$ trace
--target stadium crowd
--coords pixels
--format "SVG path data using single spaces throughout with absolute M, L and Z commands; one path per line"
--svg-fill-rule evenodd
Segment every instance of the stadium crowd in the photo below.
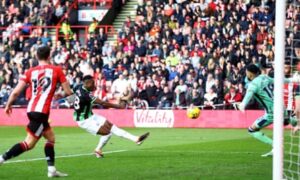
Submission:
M 93 93 L 98 97 L 111 101 L 124 102 L 132 106 L 137 106 L 144 99 L 150 107 L 161 108 L 179 108 L 193 105 L 211 109 L 222 108 L 233 108 L 232 103 L 241 101 L 245 92 L 245 66 L 250 63 L 258 64 L 264 74 L 272 72 L 272 63 L 274 59 L 274 44 L 275 4 L 274 0 L 192 0 L 155 0 L 147 1 L 139 0 L 136 19 L 126 18 L 122 30 L 118 32 L 118 41 L 116 45 L 107 43 L 107 37 L 102 28 L 90 34 L 85 45 L 75 38 L 71 40 L 70 46 L 66 46 L 63 40 L 54 44 L 46 31 L 28 33 L 28 26 L 35 25 L 50 25 L 56 21 L 69 5 L 69 1 L 65 1 L 60 5 L 54 7 L 53 2 L 44 0 L 24 0 L 12 2 L 6 0 L 2 0 L 0 4 L 0 27 L 9 27 L 2 30 L 2 42 L 0 46 L 0 104 L 5 104 L 11 90 L 16 84 L 20 75 L 36 64 L 34 54 L 37 47 L 44 44 L 52 47 L 52 62 L 62 66 L 73 89 L 80 85 L 84 70 L 93 70 L 98 89 Z M 292 63 L 296 63 L 300 56 L 300 44 L 294 40 L 300 39 L 299 28 L 299 6 L 288 5 L 287 10 L 286 32 L 287 59 Z M 16 103 L 21 104 L 26 104 L 31 95 L 29 88 Z M 17 27 L 22 27 L 21 33 L 12 33 Z M 31 36 L 23 38 L 23 34 Z

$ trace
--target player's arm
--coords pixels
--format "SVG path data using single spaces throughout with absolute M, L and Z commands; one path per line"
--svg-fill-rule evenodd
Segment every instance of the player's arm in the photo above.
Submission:
M 118 104 L 114 104 L 104 101 L 103 101 L 98 98 L 94 97 L 95 99 L 94 98 L 93 103 L 102 105 L 103 106 L 107 108 L 112 108 L 121 109 L 125 108 L 123 104 L 123 106 Z
M 9 115 L 12 113 L 12 107 L 11 107 L 13 103 L 24 89 L 25 89 L 26 85 L 26 82 L 25 82 L 21 80 L 20 80 L 17 85 L 14 89 L 10 95 L 6 105 L 5 108 L 5 112 L 8 116 Z
M 62 87 L 65 93 L 65 96 L 69 96 L 73 94 L 73 92 L 68 81 L 67 81 L 66 77 L 61 68 L 59 68 L 57 69 L 58 73 L 58 79 L 61 84 Z
M 73 94 L 73 90 L 72 90 L 68 81 L 66 81 L 60 85 L 62 86 L 62 87 L 67 97 L 68 96 L 69 96 Z
M 249 87 L 246 92 L 246 93 L 245 97 L 244 97 L 242 102 L 239 104 L 238 105 L 239 110 L 244 111 L 245 109 L 245 108 L 250 101 L 254 95 L 254 91 L 253 89 Z

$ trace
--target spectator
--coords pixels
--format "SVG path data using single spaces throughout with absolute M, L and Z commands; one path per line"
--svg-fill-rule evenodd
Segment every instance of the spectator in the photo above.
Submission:
M 107 41 L 107 35 L 104 31 L 104 28 L 100 28 L 99 31 L 99 33 L 96 37 L 98 44 L 99 47 L 102 47 L 103 46 L 105 41 Z
M 190 104 L 194 106 L 201 106 L 204 102 L 203 103 L 203 99 L 204 101 L 203 96 L 201 96 L 197 90 L 198 89 L 192 89 L 191 103 L 190 101 L 189 105 Z
M 113 99 L 114 98 L 119 98 L 123 97 L 124 94 L 128 93 L 127 89 L 129 84 L 127 80 L 125 79 L 123 74 L 120 74 L 118 78 L 119 79 L 114 80 L 112 84 L 111 91 Z
M 57 3 L 54 12 L 55 10 L 54 15 L 54 22 L 59 22 L 59 21 L 63 16 L 65 12 L 64 11 L 64 7 L 59 3 Z
M 241 102 L 243 97 L 242 96 L 239 92 L 237 92 L 235 88 L 232 87 L 232 89 L 231 87 L 229 93 L 226 94 L 224 98 L 225 108 L 228 109 L 234 109 L 234 106 L 237 105 L 233 103 Z
M 215 84 L 215 80 L 212 74 L 210 72 L 207 76 L 207 79 L 205 85 L 206 83 L 205 88 L 206 86 L 206 92 L 209 92 L 210 88 L 211 90 L 212 88 Z
M 216 93 L 215 93 L 213 88 L 211 88 L 213 87 L 209 88 L 207 93 L 205 93 L 204 98 L 204 108 L 207 109 L 216 109 L 217 98 L 218 98 Z
M 147 50 L 145 46 L 143 45 L 141 41 L 137 41 L 137 47 L 136 47 L 134 52 L 135 52 L 136 55 L 140 57 L 144 57 L 146 54 L 146 50 Z
M 180 60 L 179 59 L 176 55 L 175 57 L 175 53 L 172 51 L 171 51 L 169 56 L 168 56 L 166 60 L 166 64 L 168 67 L 173 66 L 177 66 L 178 65 Z
M 157 91 L 157 87 L 155 85 L 154 81 L 151 79 L 150 79 L 146 81 L 148 81 L 148 82 L 145 87 L 145 89 L 147 96 L 147 101 L 149 102 L 149 106 L 152 107 L 156 107 L 157 105 L 157 99 L 156 95 Z
M 5 105 L 8 99 L 11 89 L 11 87 L 5 83 L 2 83 L 0 93 L 0 103 L 1 105 Z
M 180 107 L 186 106 L 187 105 L 186 102 L 186 95 L 188 87 L 187 86 L 181 78 L 179 81 L 179 83 L 176 87 L 174 91 L 175 93 L 175 105 Z
M 163 92 L 159 95 L 158 100 L 159 98 L 159 108 L 163 109 L 166 108 L 171 108 L 173 105 L 173 98 L 174 96 L 172 92 L 171 93 L 168 87 L 169 86 L 164 86 L 166 87 L 163 87 Z
M 62 32 L 64 36 L 64 40 L 67 42 L 71 39 L 72 39 L 73 32 L 72 32 L 70 24 L 68 21 L 68 19 L 64 19 L 64 20 L 61 27 L 60 32 Z
M 93 20 L 91 24 L 89 26 L 88 31 L 90 35 L 92 35 L 96 33 L 97 32 L 95 32 L 99 22 L 98 21 L 96 18 L 93 18 Z
M 111 54 L 112 52 L 112 48 L 107 41 L 104 46 L 102 48 L 102 54 L 103 56 L 107 56 Z

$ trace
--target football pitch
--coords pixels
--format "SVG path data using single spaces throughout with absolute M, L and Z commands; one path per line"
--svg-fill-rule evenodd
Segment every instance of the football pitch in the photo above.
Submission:
M 269 151 L 270 147 L 250 137 L 245 129 L 181 129 L 131 128 L 125 129 L 134 134 L 139 135 L 147 131 L 151 133 L 148 139 L 140 146 L 127 140 L 114 136 L 111 139 L 104 149 L 105 157 L 101 159 L 97 159 L 92 153 L 99 140 L 99 136 L 94 136 L 78 128 L 66 128 L 56 127 L 54 130 L 56 134 L 56 166 L 58 170 L 69 174 L 69 177 L 61 179 L 118 179 L 180 179 L 184 180 L 189 179 L 213 179 L 264 180 L 272 178 L 272 158 L 262 158 L 260 155 Z M 35 148 L 35 149 L 7 162 L 0 167 L 0 179 L 47 179 L 46 163 L 44 159 L 44 140 L 41 140 Z M 24 127 L 0 127 L 0 153 L 3 153 L 15 143 L 23 140 L 25 136 L 25 131 Z M 270 136 L 271 130 L 263 130 Z

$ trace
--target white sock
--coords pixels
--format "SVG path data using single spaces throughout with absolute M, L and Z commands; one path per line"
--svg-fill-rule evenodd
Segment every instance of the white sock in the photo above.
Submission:
M 48 166 L 48 172 L 55 172 L 56 170 L 55 166 Z
M 101 151 L 100 150 L 102 151 L 102 149 L 107 143 L 111 137 L 112 136 L 111 132 L 110 134 L 103 136 L 101 136 L 98 144 L 95 150 L 97 151 Z
M 3 163 L 5 161 L 2 155 L 0 157 L 0 163 Z
M 124 130 L 117 127 L 118 126 L 113 125 L 111 129 L 111 131 L 114 135 L 128 139 L 134 142 L 137 142 L 139 137 L 133 135 L 129 133 Z

